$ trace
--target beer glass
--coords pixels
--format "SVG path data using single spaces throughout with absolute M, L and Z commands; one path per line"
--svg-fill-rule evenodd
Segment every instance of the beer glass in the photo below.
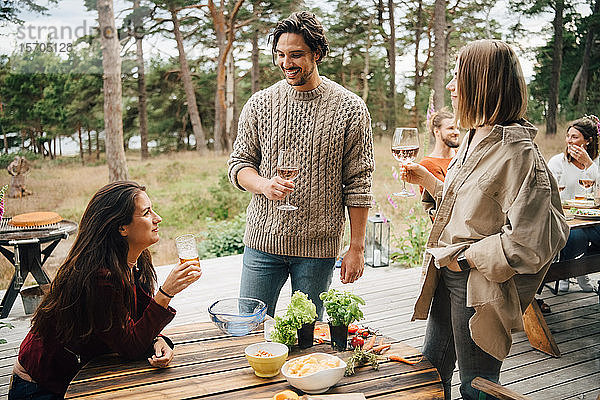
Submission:
M 191 234 L 185 234 L 179 236 L 175 238 L 175 242 L 180 262 L 183 263 L 187 261 L 196 261 L 199 265 L 199 259 L 196 241 L 195 235 Z

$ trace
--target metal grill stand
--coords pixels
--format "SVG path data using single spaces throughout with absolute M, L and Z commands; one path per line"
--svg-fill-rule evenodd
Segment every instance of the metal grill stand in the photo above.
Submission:
M 7 317 L 26 278 L 30 272 L 39 285 L 50 284 L 50 279 L 42 267 L 50 255 L 62 239 L 66 239 L 77 230 L 77 224 L 71 221 L 64 220 L 59 223 L 37 227 L 19 228 L 8 225 L 9 218 L 3 218 L 0 222 L 0 252 L 15 266 L 15 272 L 8 288 L 0 304 L 0 319 Z M 50 243 L 42 250 L 41 245 L 45 243 Z M 14 251 L 9 250 L 6 246 L 14 247 Z

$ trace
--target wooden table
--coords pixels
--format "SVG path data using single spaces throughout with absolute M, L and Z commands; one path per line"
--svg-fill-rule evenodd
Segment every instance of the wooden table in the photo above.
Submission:
M 528 307 L 523 315 L 525 331 L 532 347 L 555 357 L 560 357 L 561 353 L 554 339 L 537 302 L 534 300 Z M 557 282 L 561 280 L 596 272 L 600 272 L 600 253 L 591 254 L 575 259 L 553 262 L 549 268 L 543 280 L 542 285 L 552 282 Z M 600 220 L 591 220 L 573 219 L 567 222 L 571 229 L 578 229 L 600 225 Z M 556 293 L 556 286 L 555 289 L 550 288 L 555 295 Z
M 66 394 L 66 399 L 166 399 L 198 398 L 207 399 L 269 399 L 276 393 L 285 389 L 293 389 L 281 374 L 271 378 L 256 377 L 244 356 L 244 350 L 247 345 L 263 341 L 263 331 L 257 331 L 242 337 L 226 336 L 209 321 L 172 328 L 165 331 L 175 344 L 175 357 L 168 368 L 156 369 L 149 366 L 147 360 L 127 361 L 114 354 L 103 356 L 88 363 L 71 382 Z M 342 393 L 363 392 L 367 398 L 382 399 L 443 399 L 443 390 L 438 371 L 425 359 L 416 365 L 385 361 L 381 362 L 379 372 L 369 366 L 357 368 L 357 374 L 344 378 L 326 393 Z M 288 359 L 313 352 L 335 353 L 329 344 L 319 344 L 305 350 L 295 348 L 290 352 Z M 419 354 L 417 349 L 395 340 L 391 349 L 406 356 Z M 343 359 L 347 359 L 352 352 L 336 353 Z

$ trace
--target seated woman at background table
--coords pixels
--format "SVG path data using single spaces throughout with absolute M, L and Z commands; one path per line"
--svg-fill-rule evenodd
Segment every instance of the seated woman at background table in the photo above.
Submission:
M 548 166 L 556 179 L 560 187 L 564 187 L 560 194 L 563 201 L 572 199 L 579 194 L 584 195 L 585 191 L 579 183 L 581 179 L 597 181 L 599 176 L 598 159 L 599 150 L 598 146 L 600 130 L 597 116 L 586 116 L 572 122 L 567 128 L 565 152 L 554 155 L 548 162 Z M 560 253 L 560 260 L 574 259 L 586 253 L 590 244 L 600 247 L 600 227 L 594 227 L 575 229 L 571 230 L 567 243 Z M 583 292 L 592 292 L 593 288 L 587 275 L 577 277 L 577 281 Z M 561 280 L 559 284 L 559 291 L 569 292 L 569 280 Z
M 172 342 L 158 333 L 174 318 L 175 310 L 168 306 L 171 298 L 197 280 L 201 274 L 200 266 L 194 262 L 178 263 L 152 298 L 157 280 L 148 247 L 159 240 L 158 228 L 161 218 L 154 210 L 144 187 L 134 182 L 121 181 L 106 185 L 95 194 L 84 212 L 74 244 L 32 319 L 32 327 L 22 343 L 13 371 L 8 399 L 62 399 L 69 383 L 83 365 L 100 354 L 116 352 L 127 358 L 148 357 L 149 364 L 155 367 L 165 367 L 173 357 Z

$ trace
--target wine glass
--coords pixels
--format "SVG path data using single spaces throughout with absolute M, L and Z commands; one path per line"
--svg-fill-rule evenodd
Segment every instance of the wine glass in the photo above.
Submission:
M 277 174 L 281 179 L 292 181 L 298 177 L 299 173 L 299 167 L 296 155 L 293 151 L 285 149 L 279 151 L 277 165 Z M 285 204 L 277 205 L 277 209 L 287 211 L 293 211 L 299 208 L 289 203 L 289 195 L 287 195 Z
M 396 128 L 395 131 L 392 142 L 391 149 L 393 157 L 401 164 L 406 164 L 414 161 L 417 157 L 420 146 L 418 132 L 416 128 Z M 403 187 L 400 192 L 391 194 L 394 196 L 407 197 L 413 197 L 415 193 L 408 192 L 406 189 L 406 182 L 403 180 Z
M 592 189 L 595 183 L 595 177 L 593 173 L 588 169 L 587 169 L 583 171 L 582 171 L 579 178 L 579 184 L 582 188 L 584 192 L 584 198 L 589 198 L 592 193 L 593 189 Z
M 563 173 L 562 172 L 558 174 L 557 173 L 556 177 L 559 194 L 561 198 L 561 200 L 565 200 L 563 197 L 563 191 L 565 190 L 566 186 L 566 179 Z

